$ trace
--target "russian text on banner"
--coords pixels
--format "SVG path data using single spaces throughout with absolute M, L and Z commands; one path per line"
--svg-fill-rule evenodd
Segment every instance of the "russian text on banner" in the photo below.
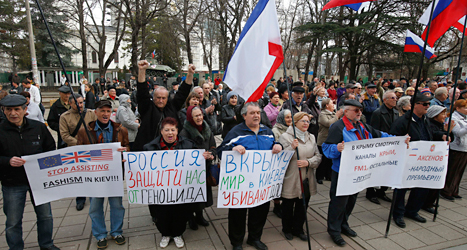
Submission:
M 134 204 L 154 204 L 165 205 L 200 202 L 206 202 L 206 170 L 205 161 L 203 154 L 205 150 L 179 150 L 157 151 L 129 152 L 125 152 L 123 156 L 126 160 L 125 164 L 125 174 L 127 186 L 127 191 L 129 203 Z
M 410 147 L 408 150 L 407 162 L 403 171 L 401 180 L 402 182 L 400 188 L 408 188 L 415 187 L 435 189 L 440 189 L 444 188 L 447 171 L 448 157 L 449 147 L 445 141 L 417 141 L 415 142 L 410 142 Z
M 400 136 L 396 137 L 390 137 L 374 139 L 345 142 L 345 146 L 342 152 L 336 196 L 351 195 L 357 193 L 366 188 L 378 186 L 394 186 L 400 183 L 400 179 L 406 158 L 407 146 L 405 142 L 406 136 Z
M 35 204 L 40 205 L 52 201 L 70 197 L 109 197 L 124 196 L 123 187 L 122 164 L 121 153 L 116 150 L 121 147 L 119 143 L 106 143 L 106 144 L 74 146 L 39 154 L 26 156 L 21 157 L 26 161 L 24 166 L 28 177 L 29 182 L 33 195 Z
M 220 169 L 220 174 L 218 190 L 218 208 L 244 208 L 255 207 L 270 201 L 270 200 L 281 197 L 282 188 L 284 177 L 290 161 L 295 151 L 282 151 L 277 154 L 272 154 L 272 150 L 248 150 L 242 155 L 235 151 L 223 151 Z
M 342 153 L 341 162 L 337 191 L 337 196 L 349 195 L 357 193 L 368 187 L 386 186 L 394 188 L 410 188 L 415 187 L 435 189 L 443 188 L 447 171 L 448 146 L 446 142 L 420 141 L 409 143 L 409 150 L 405 142 L 405 136 L 394 137 L 357 141 L 345 143 L 345 147 Z

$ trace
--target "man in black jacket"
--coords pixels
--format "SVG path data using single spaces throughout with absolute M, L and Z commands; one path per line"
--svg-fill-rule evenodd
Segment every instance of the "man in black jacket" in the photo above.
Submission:
M 397 102 L 397 97 L 394 91 L 388 89 L 383 95 L 383 105 L 374 111 L 372 115 L 372 119 L 370 125 L 374 128 L 381 131 L 388 133 L 394 121 L 399 118 L 399 114 L 395 107 Z M 366 198 L 372 202 L 376 204 L 380 204 L 378 198 L 388 202 L 392 202 L 390 198 L 386 196 L 385 191 L 389 188 L 385 187 L 378 188 L 380 189 L 372 188 L 367 188 L 366 194 Z
M 146 81 L 146 70 L 149 66 L 149 63 L 145 60 L 138 62 L 138 63 L 139 70 L 137 88 L 138 111 L 141 118 L 141 125 L 139 129 L 133 145 L 132 151 L 142 151 L 144 145 L 159 135 L 160 131 L 160 124 L 163 119 L 167 117 L 174 117 L 178 122 L 178 112 L 181 108 L 189 94 L 192 86 L 193 76 L 196 69 L 194 65 L 188 65 L 188 72 L 186 80 L 181 84 L 178 91 L 175 95 L 173 100 L 168 100 L 169 92 L 166 88 L 162 87 L 155 88 L 152 101 Z
M 25 160 L 21 159 L 22 156 L 30 155 L 55 150 L 55 141 L 46 126 L 40 122 L 26 118 L 27 111 L 26 98 L 20 95 L 8 95 L 0 101 L 0 104 L 3 108 L 7 121 L 0 123 L 0 178 L 2 186 L 3 200 L 3 209 L 6 216 L 6 230 L 5 228 L 6 239 L 9 249 L 24 249 L 24 244 L 22 233 L 22 219 L 26 200 L 27 192 L 31 192 L 27 176 L 24 168 Z M 53 244 L 53 218 L 50 203 L 46 203 L 33 207 L 37 217 L 37 231 L 40 250 L 60 250 Z
M 63 141 L 61 138 L 59 128 L 59 123 L 61 114 L 62 114 L 69 110 L 71 107 L 69 103 L 69 97 L 71 93 L 71 90 L 69 86 L 63 85 L 65 86 L 61 86 L 58 90 L 60 95 L 60 98 L 56 100 L 50 109 L 48 119 L 47 117 L 47 122 L 49 126 L 52 130 L 56 131 L 58 136 L 58 149 L 63 148 L 67 146 Z
M 409 136 L 411 137 L 411 141 L 433 141 L 432 131 L 430 129 L 430 120 L 425 116 L 430 105 L 430 101 L 432 98 L 418 93 L 415 97 L 415 103 L 412 116 L 410 118 L 411 112 L 407 112 L 393 123 L 390 130 L 390 134 L 401 136 L 407 134 L 407 127 L 410 119 L 411 119 Z M 405 193 L 410 189 L 397 189 L 395 193 L 396 197 L 393 218 L 395 222 L 399 227 L 403 228 L 407 227 L 403 218 L 404 217 L 410 218 L 418 222 L 425 223 L 426 219 L 417 214 L 422 207 L 428 194 L 429 190 L 424 188 L 412 188 L 406 205 L 404 206 Z

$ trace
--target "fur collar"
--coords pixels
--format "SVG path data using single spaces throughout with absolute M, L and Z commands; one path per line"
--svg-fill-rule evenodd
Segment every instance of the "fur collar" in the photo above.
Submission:
M 211 135 L 211 130 L 209 127 L 209 126 L 205 120 L 203 120 L 203 128 L 202 133 L 201 133 L 187 121 L 185 121 L 183 128 L 184 130 L 185 128 L 191 138 L 195 143 L 199 145 L 203 143 L 205 141 L 209 140 Z

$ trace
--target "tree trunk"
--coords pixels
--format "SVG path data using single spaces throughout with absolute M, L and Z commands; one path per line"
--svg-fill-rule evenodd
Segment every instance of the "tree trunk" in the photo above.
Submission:
M 79 31 L 81 42 L 82 61 L 83 75 L 87 78 L 88 78 L 87 53 L 87 40 L 85 32 L 84 13 L 84 8 L 83 4 L 84 4 L 83 0 L 78 0 L 77 3 L 78 12 L 79 24 Z M 91 79 L 88 79 L 89 83 L 91 83 Z

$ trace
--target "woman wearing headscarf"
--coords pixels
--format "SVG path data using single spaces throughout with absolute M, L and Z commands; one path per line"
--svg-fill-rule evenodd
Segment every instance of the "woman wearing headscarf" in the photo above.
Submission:
M 290 110 L 288 109 L 283 109 L 278 113 L 274 127 L 272 129 L 273 134 L 274 132 L 275 140 L 279 140 L 280 136 L 285 133 L 290 125 L 292 125 L 292 115 Z
M 199 106 L 189 106 L 187 109 L 187 118 L 183 125 L 183 129 L 180 135 L 193 141 L 198 149 L 203 149 L 207 150 L 202 154 L 206 161 L 206 175 L 208 175 L 210 167 L 217 154 L 216 151 L 216 143 L 212 132 L 209 126 L 203 117 L 203 112 Z M 208 221 L 203 217 L 203 209 L 213 205 L 212 190 L 210 186 L 206 186 L 207 194 L 207 202 L 203 203 L 195 203 L 193 209 L 194 207 L 195 218 L 192 213 L 189 222 L 189 227 L 193 230 L 197 230 L 199 225 L 205 226 L 209 225 Z
M 130 148 L 132 148 L 139 126 L 140 126 L 139 121 L 136 117 L 131 108 L 131 103 L 130 96 L 126 94 L 121 94 L 119 97 L 119 104 L 120 104 L 117 110 L 116 117 L 116 122 L 119 123 L 128 130 L 128 135 L 130 144 Z
M 432 132 L 434 141 L 439 141 L 446 140 L 446 136 L 447 126 L 444 122 L 446 118 L 447 111 L 446 107 L 437 105 L 433 105 L 428 108 L 426 116 L 430 119 L 430 126 L 429 128 Z M 434 207 L 434 203 L 437 199 L 439 190 L 435 189 L 430 189 L 422 209 L 430 213 L 435 213 Z M 452 131 L 456 123 L 453 119 L 452 121 L 452 125 L 450 129 Z M 453 138 L 452 132 L 449 138 Z
M 321 161 L 321 155 L 319 152 L 314 135 L 308 132 L 308 128 L 310 124 L 310 115 L 304 112 L 298 112 L 293 117 L 296 126 L 291 126 L 287 129 L 286 133 L 281 136 L 279 141 L 283 146 L 284 150 L 297 150 L 300 158 L 298 159 L 296 154 L 293 155 L 285 174 L 282 191 L 282 230 L 287 240 L 292 240 L 294 235 L 307 242 L 309 236 L 304 233 L 303 228 L 306 219 L 303 198 L 307 205 L 310 197 L 302 197 L 300 177 L 300 171 L 304 182 L 308 179 L 310 196 L 317 193 L 317 186 L 315 176 L 315 170 L 319 165 Z M 295 129 L 296 138 L 293 134 Z
M 335 105 L 331 99 L 326 99 L 322 101 L 322 107 L 321 112 L 319 116 L 319 129 L 317 143 L 319 151 L 323 156 L 322 160 L 316 172 L 317 182 L 322 185 L 324 179 L 331 180 L 331 174 L 332 160 L 327 158 L 323 153 L 322 149 L 322 145 L 328 136 L 329 129 L 331 125 L 342 117 L 343 113 L 342 108 L 335 113 Z
M 446 199 L 452 201 L 463 198 L 459 194 L 459 185 L 467 164 L 467 100 L 457 100 L 454 104 L 454 111 L 452 115 L 452 120 L 456 122 L 456 126 L 453 127 L 452 132 L 454 135 L 454 140 L 450 144 L 448 162 L 448 169 L 444 188 L 441 192 L 441 196 Z
M 227 95 L 227 99 L 228 103 L 222 107 L 221 116 L 221 120 L 224 125 L 223 127 L 222 138 L 224 138 L 231 129 L 240 123 L 240 122 L 236 116 L 236 107 L 238 99 L 238 94 L 233 91 L 230 91 Z
M 267 116 L 270 121 L 272 126 L 274 126 L 275 125 L 277 116 L 281 108 L 281 106 L 279 103 L 280 98 L 278 93 L 274 91 L 274 92 L 269 93 L 269 96 L 270 100 L 269 104 L 264 107 L 264 110 L 267 115 Z
M 183 248 L 185 244 L 182 235 L 186 229 L 187 222 L 191 216 L 193 205 L 190 203 L 183 203 L 185 204 L 162 205 L 149 205 L 149 209 L 157 228 L 162 236 L 160 243 L 160 248 L 166 248 L 173 237 L 177 248 Z M 178 124 L 177 120 L 171 117 L 167 117 L 161 121 L 160 135 L 148 143 L 144 145 L 144 151 L 169 150 L 197 149 L 195 143 L 188 138 L 178 135 Z

